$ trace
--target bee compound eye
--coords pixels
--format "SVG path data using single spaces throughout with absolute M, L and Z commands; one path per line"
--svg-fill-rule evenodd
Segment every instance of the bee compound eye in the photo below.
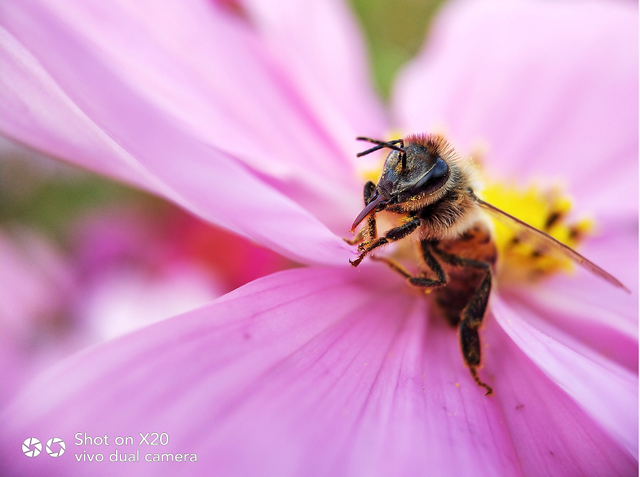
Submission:
M 417 182 L 413 188 L 413 193 L 426 192 L 430 192 L 439 188 L 445 183 L 449 173 L 449 165 L 441 158 L 437 157 L 434 166 L 421 178 Z

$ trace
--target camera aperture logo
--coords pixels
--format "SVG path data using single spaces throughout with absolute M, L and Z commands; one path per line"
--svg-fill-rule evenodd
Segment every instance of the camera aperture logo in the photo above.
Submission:
M 46 443 L 45 449 L 48 455 L 55 458 L 63 455 L 66 449 L 66 444 L 60 437 L 54 437 L 49 439 Z M 22 444 L 22 452 L 28 457 L 36 457 L 42 452 L 42 444 L 40 440 L 33 437 L 31 437 L 24 440 Z
M 42 449 L 42 445 L 40 441 L 36 438 L 31 437 L 24 440 L 22 444 L 22 450 L 24 454 L 28 457 L 36 457 L 40 454 Z
M 46 452 L 52 457 L 58 457 L 64 454 L 66 447 L 65 442 L 61 438 L 55 437 L 48 440 L 46 444 Z M 57 450 L 56 447 L 56 443 L 57 445 Z

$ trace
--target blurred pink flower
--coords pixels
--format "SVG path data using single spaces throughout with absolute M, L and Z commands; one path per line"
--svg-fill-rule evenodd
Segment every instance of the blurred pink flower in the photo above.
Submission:
M 346 7 L 336 2 L 193 2 L 168 7 L 149 2 L 3 2 L 2 9 L 0 128 L 4 134 L 60 157 L 164 196 L 204 219 L 264 245 L 308 267 L 276 273 L 250 283 L 201 308 L 73 356 L 39 378 L 3 413 L 0 444 L 4 475 L 636 475 L 638 420 L 637 300 L 638 84 L 637 6 L 619 3 L 460 2 L 447 8 L 437 22 L 427 48 L 399 77 L 393 101 L 394 125 L 417 133 L 444 127 L 461 154 L 468 153 L 479 139 L 488 145 L 487 170 L 499 177 L 564 179 L 579 207 L 596 215 L 602 232 L 580 250 L 635 290 L 631 298 L 583 272 L 520 289 L 497 289 L 484 328 L 486 375 L 496 395 L 485 398 L 462 363 L 455 330 L 427 311 L 426 302 L 383 265 L 366 263 L 358 271 L 347 267 L 352 251 L 340 239 L 361 207 L 361 182 L 355 171 L 356 135 L 383 136 L 391 124 L 368 86 L 363 48 Z M 26 437 L 61 437 L 67 444 L 65 455 L 27 458 L 19 447 Z M 147 447 L 139 437 L 151 432 L 168 433 L 168 446 Z M 145 463 L 145 455 L 188 454 L 187 462 Z M 140 462 L 109 462 L 115 451 L 139 454 Z M 84 435 L 111 437 L 110 447 L 84 443 Z M 134 446 L 114 446 L 116 436 L 134 436 Z M 100 452 L 105 462 L 87 461 Z
M 77 242 L 64 251 L 40 232 L 13 224 L 5 228 L 0 236 L 0 252 L 4 261 L 0 273 L 0 374 L 3 384 L 0 396 L 0 405 L 5 405 L 27 381 L 43 369 L 81 349 L 151 323 L 201 306 L 221 295 L 230 288 L 223 278 L 188 256 L 162 249 L 175 244 L 168 236 L 153 236 L 150 220 L 136 212 L 119 207 L 117 221 L 106 211 L 94 212 L 75 230 Z
M 0 406 L 4 407 L 20 388 L 39 371 L 77 348 L 74 344 L 77 337 L 65 332 L 71 325 L 65 311 L 68 296 L 76 294 L 78 287 L 77 278 L 58 250 L 39 236 L 23 229 L 9 231 L 3 230 L 0 236 L 0 253 L 2 260 L 0 271 L 0 374 L 2 381 L 0 396 Z M 48 334 L 48 339 L 43 339 L 44 334 Z

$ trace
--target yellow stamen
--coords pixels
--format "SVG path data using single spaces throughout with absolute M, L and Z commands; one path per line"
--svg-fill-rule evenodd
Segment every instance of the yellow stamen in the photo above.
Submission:
M 492 182 L 483 190 L 481 195 L 484 200 L 546 233 L 572 248 L 576 248 L 584 237 L 593 230 L 594 224 L 592 219 L 584 218 L 576 222 L 569 223 L 567 219 L 572 205 L 568 196 L 562 193 L 559 187 L 544 190 L 534 185 L 524 189 Z M 518 235 L 518 228 L 511 228 L 495 220 L 495 239 L 499 254 L 499 280 L 504 283 L 529 281 L 561 271 L 572 271 L 572 264 L 570 260 L 550 250 L 537 248 L 536 244 L 531 244 Z

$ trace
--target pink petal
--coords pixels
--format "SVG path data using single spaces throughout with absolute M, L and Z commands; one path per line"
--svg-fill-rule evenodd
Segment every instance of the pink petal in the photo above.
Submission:
M 252 20 L 257 21 L 263 39 L 269 42 L 270 49 L 279 58 L 288 75 L 295 80 L 295 87 L 300 89 L 301 95 L 335 142 L 339 143 L 343 151 L 348 151 L 349 159 L 362 150 L 361 145 L 354 140 L 356 136 L 369 135 L 379 137 L 387 131 L 389 126 L 382 110 L 382 105 L 372 88 L 366 48 L 351 12 L 345 2 L 326 0 L 321 2 L 301 3 L 294 0 L 284 0 L 277 2 L 266 0 L 249 0 L 242 3 L 249 9 Z
M 550 327 L 541 326 L 540 318 L 524 304 L 510 301 L 509 305 L 499 298 L 494 297 L 492 308 L 496 320 L 518 347 L 548 376 L 555 382 L 570 396 L 597 422 L 618 441 L 637 459 L 638 439 L 638 378 L 636 373 L 623 368 L 608 360 L 583 354 L 584 347 L 576 344 L 573 336 L 555 332 L 553 338 L 540 330 Z
M 137 113 L 131 112 L 132 123 L 125 121 L 113 122 L 112 138 L 120 133 L 128 137 L 120 142 L 129 141 L 124 150 L 118 147 L 115 155 L 90 154 L 89 147 L 81 146 L 86 155 L 73 157 L 87 167 L 97 160 L 99 170 L 103 163 L 111 164 L 115 161 L 133 162 L 136 169 L 143 169 L 145 173 L 133 180 L 145 180 L 145 187 L 162 194 L 205 219 L 252 238 L 280 253 L 300 262 L 346 263 L 350 255 L 342 241 L 329 232 L 325 226 L 298 205 L 280 194 L 223 154 L 192 140 L 179 129 L 168 123 L 160 113 L 156 114 L 140 101 L 140 97 L 130 91 L 127 99 L 124 90 L 120 90 L 117 97 L 108 98 L 105 90 L 102 100 L 115 105 L 119 101 L 124 101 L 126 108 L 140 107 Z M 36 65 L 31 61 L 21 65 L 18 60 L 26 54 L 24 49 L 8 50 L 4 49 L 7 69 L 17 71 L 23 66 L 34 69 Z M 119 176 L 121 166 L 106 165 L 103 172 Z M 183 155 L 192 159 L 198 158 L 188 167 L 174 159 Z M 140 130 L 139 125 L 144 125 L 145 130 Z M 18 109 L 24 108 L 17 102 Z M 345 221 L 345 230 L 349 227 Z
M 402 281 L 380 265 L 357 270 L 314 268 L 290 270 L 258 280 L 201 309 L 182 315 L 76 356 L 44 375 L 2 417 L 3 470 L 26 475 L 142 475 L 174 473 L 189 475 L 425 475 L 478 475 L 565 474 L 580 467 L 587 476 L 607 469 L 608 475 L 625 473 L 633 463 L 627 453 L 597 427 L 570 399 L 561 402 L 569 417 L 550 419 L 545 433 L 529 434 L 530 428 L 547 422 L 539 407 L 548 401 L 519 390 L 521 385 L 500 384 L 505 398 L 485 398 L 462 363 L 455 330 L 429 314 L 421 293 L 408 290 Z M 77 463 L 73 453 L 115 450 L 74 444 L 77 431 L 88 435 L 135 436 L 137 444 L 126 451 L 198 453 L 198 464 Z M 26 459 L 19 447 L 26 436 L 59 436 L 67 442 L 68 459 Z M 520 375 L 519 362 L 511 366 L 513 355 L 524 356 L 511 345 L 499 362 L 494 354 L 487 366 L 502 368 L 508 380 Z M 138 446 L 139 432 L 168 432 L 169 445 L 161 449 Z M 589 455 L 589 468 L 532 452 L 547 447 L 559 456 Z M 543 375 L 535 385 L 562 400 L 563 395 Z M 533 411 L 517 414 L 501 406 L 517 399 Z M 488 337 L 501 336 L 500 328 L 490 323 Z M 573 432 L 586 437 L 580 440 L 564 439 Z M 488 348 L 499 351 L 499 342 Z M 523 472 L 546 468 L 546 472 Z
M 168 197 L 202 217 L 244 235 L 302 262 L 344 263 L 346 254 L 341 244 L 298 204 L 308 209 L 336 231 L 343 232 L 360 205 L 360 188 L 342 149 L 329 139 L 283 67 L 247 26 L 205 4 L 182 5 L 176 9 L 144 7 L 140 4 L 103 7 L 80 5 L 73 9 L 44 4 L 9 4 L 4 7 L 3 24 L 14 38 L 13 48 L 6 47 L 2 60 L 15 77 L 38 75 L 39 81 L 28 83 L 29 90 L 12 83 L 6 95 L 13 95 L 12 108 L 2 115 L 5 133 L 56 153 L 80 153 L 66 158 L 130 180 Z M 44 86 L 50 89 L 37 97 L 60 107 L 73 109 L 67 116 L 83 116 L 74 122 L 83 129 L 70 132 L 58 126 L 55 133 L 40 130 L 52 126 L 50 118 L 31 120 L 31 91 Z M 111 152 L 92 156 L 88 147 L 74 148 L 67 145 L 79 135 L 81 144 L 96 142 L 96 133 L 84 134 L 93 124 L 113 141 L 104 146 L 104 135 L 98 135 L 98 150 Z M 292 243 L 309 243 L 309 250 L 298 250 Z M 135 169 L 135 174 L 125 170 L 121 162 Z M 291 221 L 274 219 L 278 212 Z M 28 62 L 18 61 L 32 54 Z M 35 109 L 49 109 L 45 103 Z M 261 218 L 268 216 L 271 226 Z
M 520 342 L 513 342 L 490 316 L 484 335 L 487 343 L 486 364 L 483 371 L 493 378 L 496 399 L 502 410 L 506 429 L 511 436 L 521 468 L 522 475 L 545 476 L 589 476 L 637 475 L 637 460 L 632 457 L 632 452 L 626 452 L 594 421 L 589 412 L 582 409 L 540 369 L 532 356 L 517 347 Z M 584 381 L 588 388 L 587 395 L 601 385 L 588 375 Z M 629 416 L 627 428 L 633 425 L 633 417 Z M 510 312 L 503 317 L 518 319 Z
M 343 186 L 336 172 L 344 172 L 344 157 L 315 117 L 288 71 L 287 55 L 266 48 L 260 31 L 217 8 L 210 2 L 194 0 L 160 8 L 153 2 L 131 5 L 125 2 L 89 7 L 81 1 L 73 8 L 62 9 L 53 2 L 39 2 L 18 12 L 11 4 L 6 10 L 14 13 L 6 18 L 8 29 L 26 45 L 78 104 L 85 104 L 81 97 L 100 92 L 106 82 L 104 78 L 95 85 L 80 86 L 88 91 L 83 94 L 65 86 L 79 80 L 73 70 L 86 68 L 83 58 L 71 56 L 74 48 L 85 48 L 95 63 L 100 63 L 151 103 L 178 121 L 188 125 L 189 131 L 201 140 L 245 161 L 257 170 L 281 178 L 302 173 L 301 179 L 331 178 L 333 186 Z M 64 30 L 69 40 L 61 44 L 56 59 L 48 53 L 56 45 L 45 43 L 47 35 L 58 36 L 59 30 Z M 294 12 L 294 20 L 309 19 L 305 12 Z M 12 24 L 12 18 L 26 20 L 18 24 Z M 90 112 L 95 113 L 95 104 L 90 104 Z M 100 116 L 90 115 L 99 123 Z M 343 179 L 352 180 L 347 173 Z M 300 155 L 306 158 L 301 164 Z M 64 67 L 68 72 L 58 72 Z
M 77 163 L 103 174 L 143 188 L 152 189 L 152 177 L 141 168 L 98 127 L 74 104 L 23 45 L 4 28 L 0 28 L 0 60 L 3 72 L 0 78 L 0 97 L 4 106 L 0 112 L 0 127 L 3 134 L 18 139 L 34 148 L 38 149 L 56 157 L 71 158 Z
M 409 131 L 444 131 L 463 154 L 470 154 L 475 146 L 486 146 L 486 165 L 491 176 L 529 181 L 534 178 L 547 183 L 555 181 L 569 182 L 581 208 L 602 216 L 613 214 L 637 216 L 638 170 L 638 12 L 636 4 L 624 2 L 512 2 L 497 0 L 486 2 L 461 2 L 452 4 L 440 18 L 425 50 L 401 76 L 396 88 L 395 103 L 402 126 Z
M 518 295 L 519 300 L 527 304 L 536 315 L 545 320 L 544 324 L 538 322 L 535 327 L 542 330 L 545 324 L 576 340 L 587 347 L 581 354 L 594 354 L 621 365 L 634 373 L 638 372 L 638 348 L 637 297 L 625 296 L 620 290 L 603 287 L 595 288 L 585 285 L 584 280 L 553 280 L 543 286 L 529 288 Z

